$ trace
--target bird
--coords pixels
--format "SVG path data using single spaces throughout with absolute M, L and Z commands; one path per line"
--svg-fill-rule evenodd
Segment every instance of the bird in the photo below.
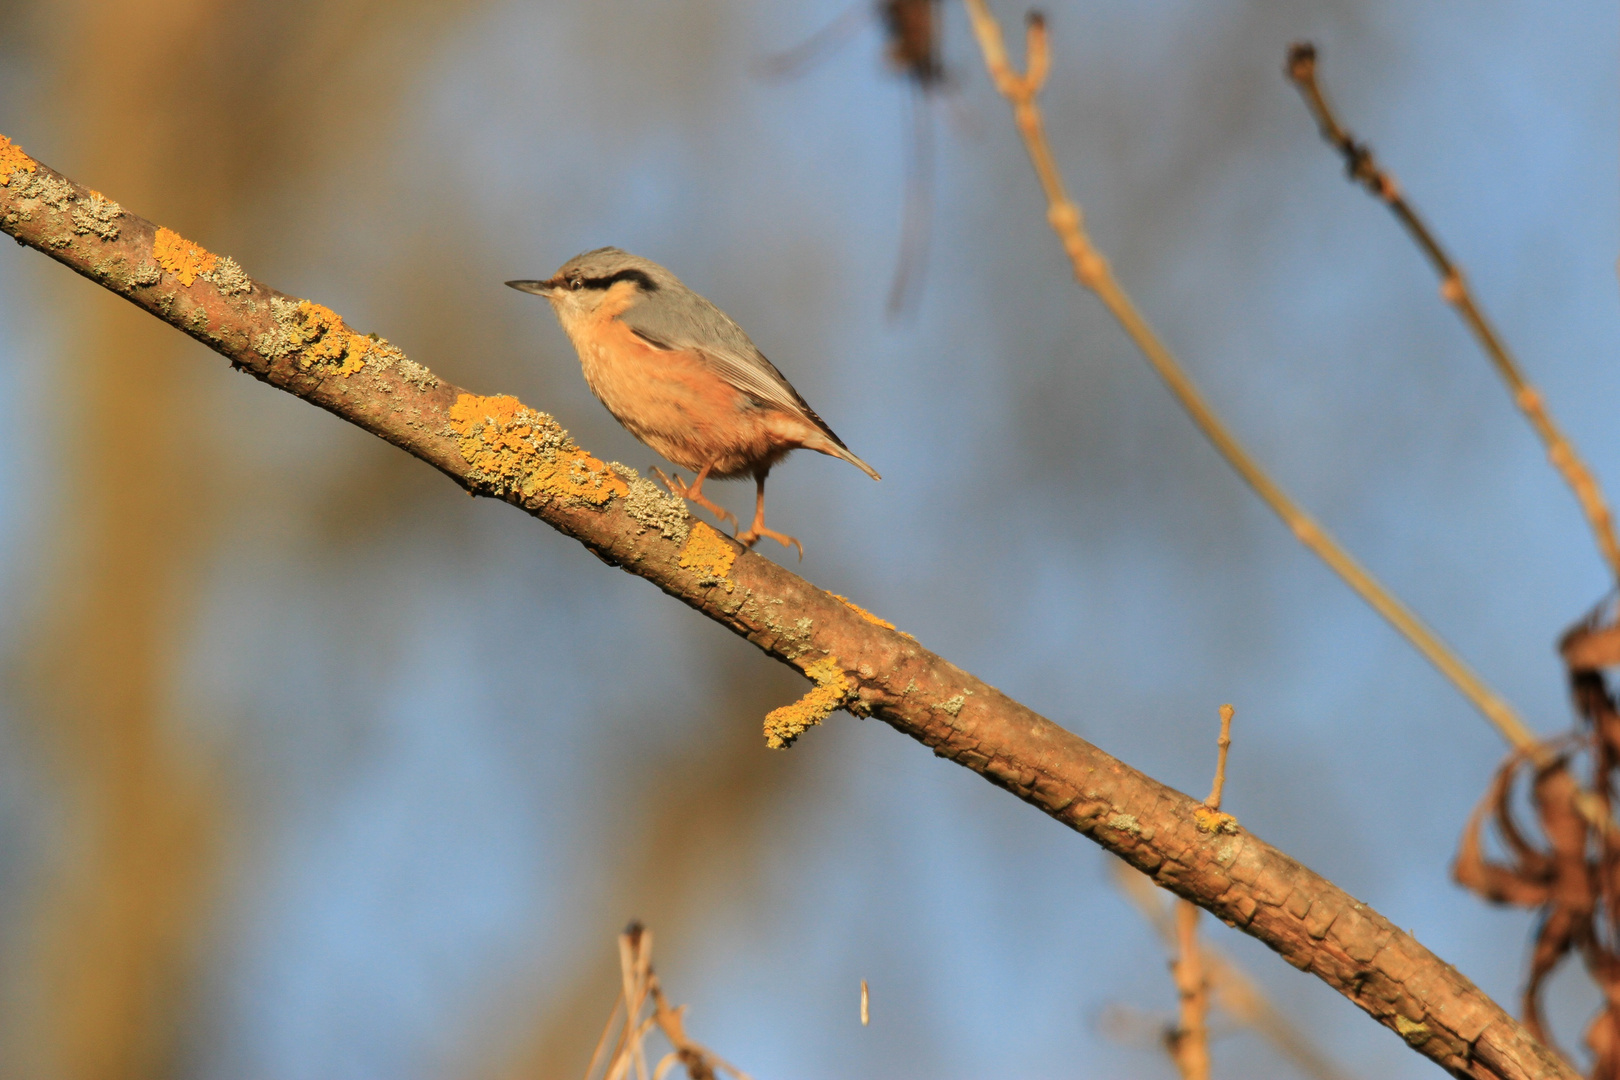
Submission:
M 674 494 L 706 509 L 722 521 L 740 525 L 735 516 L 702 495 L 704 482 L 752 476 L 756 483 L 756 510 L 751 526 L 734 537 L 748 549 L 764 536 L 804 553 L 801 541 L 765 525 L 765 481 L 772 467 L 797 448 L 810 449 L 848 462 L 878 481 L 879 473 L 853 453 L 732 319 L 658 263 L 610 246 L 574 255 L 548 280 L 508 280 L 509 287 L 546 298 L 577 351 L 588 387 L 623 427 L 669 461 L 696 474 L 690 484 L 655 469 Z

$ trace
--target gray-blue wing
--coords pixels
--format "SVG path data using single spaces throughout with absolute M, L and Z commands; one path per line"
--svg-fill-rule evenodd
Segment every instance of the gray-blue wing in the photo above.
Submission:
M 762 404 L 802 417 L 814 424 L 842 448 L 844 444 L 734 321 L 697 293 L 676 282 L 670 282 L 645 295 L 618 317 L 635 333 L 656 347 L 694 352 L 703 358 L 723 380 Z

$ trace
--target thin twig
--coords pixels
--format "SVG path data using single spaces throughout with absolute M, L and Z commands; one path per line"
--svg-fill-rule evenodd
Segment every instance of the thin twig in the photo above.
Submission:
M 1208 986 L 1197 934 L 1199 908 L 1183 898 L 1176 903 L 1175 951 L 1172 971 L 1179 998 L 1178 1022 L 1168 1042 L 1171 1054 L 1184 1080 L 1209 1080 L 1209 1060 L 1207 1025 Z M 1227 703 L 1219 708 L 1220 730 L 1217 742 L 1217 765 L 1210 795 L 1193 814 L 1200 828 L 1207 832 L 1237 833 L 1237 819 L 1220 812 L 1234 709 Z
M 1204 806 L 1213 811 L 1220 811 L 1226 772 L 1227 759 L 1231 741 L 1231 726 L 1235 711 L 1232 705 L 1226 703 L 1220 707 L 1219 714 L 1221 725 L 1217 745 L 1217 765 L 1210 795 L 1206 798 Z
M 1390 173 L 1379 164 L 1370 147 L 1343 127 L 1330 107 L 1317 77 L 1317 49 L 1312 43 L 1297 43 L 1289 49 L 1285 72 L 1299 90 L 1324 139 L 1343 156 L 1348 177 L 1387 205 L 1425 255 L 1441 280 L 1440 294 L 1460 315 L 1509 389 L 1513 399 L 1547 449 L 1548 459 L 1571 489 L 1590 526 L 1601 555 L 1615 580 L 1620 581 L 1620 544 L 1616 538 L 1612 516 L 1597 480 L 1547 410 L 1541 394 L 1528 380 L 1476 300 L 1464 274 L 1407 199 Z
M 799 671 L 830 665 L 843 675 L 843 708 L 881 721 L 1043 811 L 1310 972 L 1448 1071 L 1478 1080 L 1577 1076 L 1487 995 L 1377 911 L 1250 832 L 1210 837 L 1193 823 L 1197 802 L 1136 770 L 922 646 L 918 641 L 688 517 L 635 473 L 598 462 L 551 419 L 510 397 L 482 397 L 440 379 L 387 343 L 351 331 L 328 307 L 280 294 L 218 257 L 77 185 L 0 137 L 0 230 L 199 341 L 240 370 L 408 451 L 471 493 L 506 500 Z
M 1208 1080 L 1210 1065 L 1207 1028 L 1208 989 L 1197 936 L 1199 908 L 1185 900 L 1177 900 L 1175 907 L 1176 937 L 1176 955 L 1171 967 L 1179 999 L 1178 1024 L 1168 1040 L 1172 1057 L 1183 1080 Z
M 1036 98 L 1051 66 L 1045 20 L 1033 13 L 1028 22 L 1027 71 L 1020 75 L 1009 62 L 1000 28 L 984 0 L 964 0 L 990 76 L 1001 94 L 1012 104 L 1016 121 L 1048 203 L 1048 222 L 1061 240 L 1080 284 L 1094 292 L 1119 322 L 1206 438 L 1296 536 L 1423 654 L 1514 747 L 1533 748 L 1538 740 L 1514 709 L 1425 624 L 1351 556 L 1321 525 L 1306 514 L 1242 447 L 1198 391 L 1194 383 L 1115 278 L 1110 265 L 1086 232 L 1081 208 L 1068 197 L 1047 140 Z
M 1246 970 L 1216 947 L 1204 941 L 1200 949 L 1204 973 L 1216 1006 L 1233 1020 L 1257 1032 L 1307 1076 L 1317 1080 L 1351 1080 L 1315 1044 L 1310 1036 L 1293 1025 L 1277 1008 Z M 1181 902 L 1123 861 L 1112 860 L 1114 882 L 1150 924 L 1172 955 L 1177 947 L 1176 904 Z
M 671 1008 L 651 963 L 652 933 L 638 922 L 632 922 L 618 938 L 622 990 L 610 1015 L 603 1042 L 623 1009 L 624 1024 L 603 1074 L 603 1080 L 621 1080 L 634 1066 L 638 1080 L 649 1080 L 644 1041 L 656 1026 L 673 1048 L 654 1067 L 650 1080 L 662 1080 L 677 1063 L 685 1067 L 689 1080 L 716 1080 L 717 1068 L 740 1080 L 751 1078 L 689 1038 L 684 1031 L 683 1008 Z M 588 1080 L 595 1075 L 601 1044 L 585 1075 Z M 651 1012 L 642 1017 L 650 1002 Z

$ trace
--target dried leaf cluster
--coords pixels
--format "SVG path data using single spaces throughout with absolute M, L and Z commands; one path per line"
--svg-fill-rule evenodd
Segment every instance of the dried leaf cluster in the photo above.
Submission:
M 1465 830 L 1453 872 L 1458 882 L 1490 902 L 1541 910 L 1520 1011 L 1526 1026 L 1545 1043 L 1553 1045 L 1541 1011 L 1541 993 L 1548 977 L 1566 957 L 1577 954 L 1604 995 L 1605 1005 L 1587 1028 L 1585 1040 L 1593 1055 L 1593 1080 L 1620 1079 L 1620 858 L 1620 834 L 1612 823 L 1611 808 L 1620 756 L 1620 711 L 1603 669 L 1620 665 L 1620 630 L 1612 605 L 1606 602 L 1565 634 L 1560 644 L 1579 721 L 1577 730 L 1560 742 L 1515 751 L 1503 762 Z M 1506 857 L 1497 860 L 1486 853 L 1483 835 L 1490 820 Z M 1528 807 L 1514 797 L 1522 776 L 1529 776 Z M 1576 773 L 1584 765 L 1586 785 Z

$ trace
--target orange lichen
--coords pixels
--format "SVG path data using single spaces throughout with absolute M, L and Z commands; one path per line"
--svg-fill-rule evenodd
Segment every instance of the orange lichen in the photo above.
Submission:
M 345 378 L 362 368 L 371 342 L 368 336 L 352 332 L 332 309 L 310 301 L 301 301 L 284 327 L 294 348 L 303 350 L 298 362 L 301 369 L 307 370 L 317 363 L 335 365 L 338 373 Z
M 1235 817 L 1204 805 L 1195 807 L 1193 816 L 1198 829 L 1203 832 L 1213 834 L 1219 833 L 1236 834 L 1240 828 L 1238 821 Z
M 850 682 L 835 657 L 829 656 L 808 666 L 804 671 L 817 685 L 796 702 L 771 711 L 764 720 L 764 732 L 768 749 L 785 749 L 810 727 L 821 723 L 844 703 L 851 691 Z
M 880 627 L 890 630 L 896 630 L 895 624 L 881 618 L 854 603 L 845 597 L 837 594 L 829 594 L 854 611 L 867 621 Z
M 459 449 L 471 467 L 471 478 L 503 496 L 515 493 L 528 500 L 538 495 L 576 499 L 597 506 L 629 493 L 628 485 L 603 462 L 579 448 L 553 418 L 523 406 L 515 397 L 461 394 L 449 410 L 450 423 L 459 437 Z
M 36 172 L 37 163 L 8 138 L 0 134 L 0 186 L 8 186 L 12 174 L 19 169 L 29 172 Z
M 697 572 L 703 585 L 720 584 L 728 593 L 732 591 L 735 584 L 728 576 L 737 556 L 737 549 L 724 536 L 703 522 L 697 522 L 692 527 L 687 542 L 680 553 L 679 566 Z
M 217 263 L 217 257 L 202 247 L 186 240 L 177 233 L 165 227 L 160 227 L 156 233 L 152 253 L 153 257 L 163 269 L 176 275 L 183 286 L 190 287 L 198 275 L 212 271 Z

